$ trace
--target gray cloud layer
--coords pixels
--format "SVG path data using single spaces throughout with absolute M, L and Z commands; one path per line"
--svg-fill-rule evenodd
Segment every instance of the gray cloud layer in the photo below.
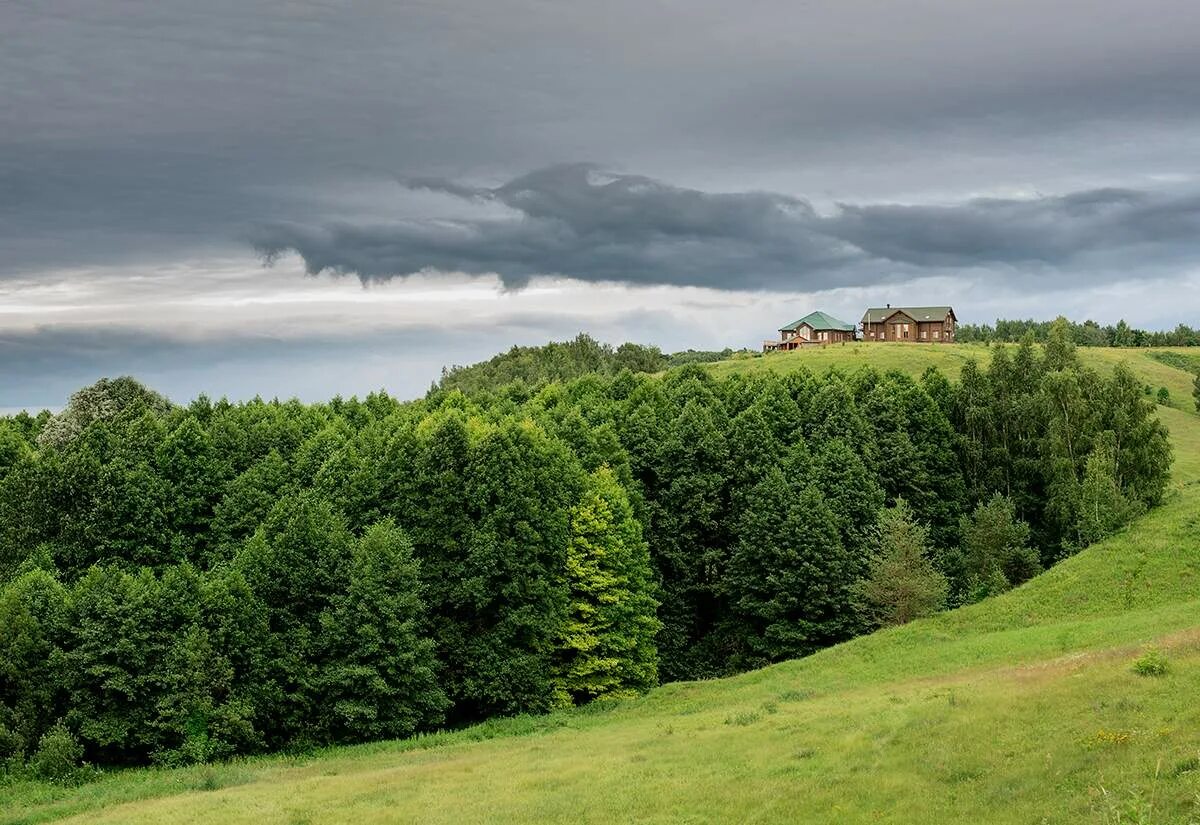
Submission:
M 934 0 L 918 4 L 863 0 L 832 3 L 756 2 L 751 13 L 717 0 L 678 4 L 620 0 L 598 5 L 531 0 L 327 3 L 215 0 L 200 7 L 184 0 L 63 0 L 0 6 L 0 274 L 234 246 L 254 220 L 325 225 L 345 214 L 345 192 L 388 175 L 511 176 L 558 161 L 589 157 L 702 191 L 762 189 L 858 203 L 955 197 L 1012 186 L 1058 192 L 1132 182 L 1149 173 L 1194 173 L 1200 163 L 1200 62 L 1195 47 L 1200 5 L 1188 0 L 1019 0 L 989 4 Z M 748 235 L 736 226 L 729 235 L 785 253 L 797 262 L 826 266 L 844 255 L 824 238 L 781 237 L 770 225 L 776 200 L 704 201 L 709 214 L 726 207 L 741 216 L 772 203 Z M 438 258 L 460 242 L 421 231 L 414 258 Z M 743 255 L 722 243 L 715 264 L 735 266 Z M 388 221 L 400 203 L 374 208 L 376 222 Z M 615 247 L 612 267 L 629 254 Z M 771 280 L 769 270 L 746 279 Z
M 409 387 L 385 362 L 421 350 L 419 390 L 443 361 L 468 360 L 553 330 L 513 330 L 475 304 L 471 331 L 422 350 L 424 338 L 394 337 L 348 351 L 310 324 L 318 306 L 326 323 L 354 331 L 428 320 L 430 329 L 449 328 L 464 312 L 454 299 L 405 303 L 405 291 L 445 291 L 447 280 L 399 282 L 350 302 L 287 263 L 264 275 L 255 265 L 251 241 L 270 253 L 298 249 L 310 269 L 353 271 L 369 282 L 429 267 L 501 273 L 512 288 L 545 271 L 601 282 L 711 285 L 724 291 L 706 316 L 688 305 L 691 293 L 639 291 L 638 298 L 676 315 L 668 330 L 635 316 L 623 302 L 612 335 L 696 347 L 749 341 L 808 306 L 802 290 L 857 287 L 818 299 L 824 308 L 851 315 L 866 301 L 955 301 L 963 317 L 1060 310 L 1171 325 L 1200 311 L 1195 245 L 1200 164 L 1200 4 L 1192 0 L 1011 0 L 1007 2 L 832 0 L 550 3 L 539 0 L 205 0 L 9 0 L 0 11 L 0 404 L 45 403 L 100 371 L 162 375 L 171 393 L 347 390 L 346 364 L 381 359 L 352 386 L 370 389 L 377 375 Z M 533 290 L 502 297 L 557 320 L 619 291 L 576 284 L 560 296 L 534 300 Z M 273 330 L 294 331 L 285 346 L 230 334 L 241 325 L 262 332 L 259 298 Z M 148 331 L 172 326 L 194 335 L 187 345 L 159 343 Z M 648 176 L 612 175 L 559 163 L 577 158 Z M 737 321 L 729 306 L 741 299 L 760 306 Z
M 479 188 L 437 179 L 411 179 L 406 185 L 506 207 L 507 216 L 446 220 L 411 220 L 387 224 L 335 222 L 321 225 L 286 224 L 262 227 L 254 240 L 267 259 L 292 250 L 302 256 L 309 272 L 354 273 L 366 283 L 433 270 L 499 274 L 509 287 L 520 287 L 535 275 L 561 275 L 592 281 L 744 289 L 791 290 L 863 285 L 933 268 L 1051 267 L 1066 277 L 1126 275 L 1124 270 L 1097 268 L 1097 260 L 1125 261 L 1136 254 L 1149 272 L 1158 263 L 1200 262 L 1200 193 L 1103 189 L 1029 199 L 977 199 L 950 206 L 840 205 L 832 215 L 821 215 L 804 199 L 771 192 L 713 193 L 675 186 L 644 176 L 606 174 L 587 164 L 544 167 L 494 188 Z

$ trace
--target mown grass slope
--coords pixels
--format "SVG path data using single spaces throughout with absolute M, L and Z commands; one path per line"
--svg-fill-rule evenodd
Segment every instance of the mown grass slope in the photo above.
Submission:
M 668 685 L 639 700 L 542 717 L 501 720 L 464 731 L 292 758 L 276 757 L 211 767 L 121 772 L 74 790 L 33 784 L 0 789 L 0 822 L 208 823 L 559 822 L 1200 822 L 1200 418 L 1182 409 L 1161 409 L 1176 448 L 1172 490 L 1166 503 L 1116 535 L 999 598 L 859 639 L 805 658 L 724 680 Z M 783 368 L 803 362 L 817 369 L 866 363 L 918 373 L 931 362 L 954 374 L 968 355 L 985 356 L 982 347 L 860 345 L 719 364 L 713 370 Z M 1085 359 L 1102 367 L 1126 357 L 1144 381 L 1167 388 L 1181 408 L 1192 376 L 1135 351 L 1080 351 Z M 1130 665 L 1149 645 L 1163 649 L 1170 666 L 1165 676 L 1138 676 Z

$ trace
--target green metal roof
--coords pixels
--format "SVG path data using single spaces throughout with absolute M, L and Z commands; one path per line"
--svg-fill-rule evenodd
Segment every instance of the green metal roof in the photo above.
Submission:
M 897 312 L 902 312 L 917 321 L 942 321 L 949 315 L 953 315 L 952 306 L 909 307 L 894 306 L 881 308 L 877 307 L 869 308 L 864 315 L 862 321 L 868 323 L 878 323 L 883 321 L 889 316 Z
M 806 323 L 815 330 L 834 330 L 851 331 L 855 330 L 855 326 L 837 319 L 821 311 L 815 311 L 786 326 L 782 327 L 781 331 L 797 329 L 800 325 Z

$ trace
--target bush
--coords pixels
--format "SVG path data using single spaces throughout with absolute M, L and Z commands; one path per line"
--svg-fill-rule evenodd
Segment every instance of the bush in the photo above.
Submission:
M 1157 394 L 1157 403 L 1160 405 L 1167 406 L 1170 402 L 1170 395 L 1169 390 L 1165 387 L 1159 387 Z
M 34 775 L 43 780 L 61 782 L 67 781 L 76 776 L 84 750 L 73 735 L 61 721 L 48 730 L 41 738 L 29 765 Z
M 1167 659 L 1163 653 L 1155 648 L 1146 651 L 1143 655 L 1134 661 L 1132 668 L 1135 673 L 1141 676 L 1162 676 L 1166 674 L 1169 668 Z

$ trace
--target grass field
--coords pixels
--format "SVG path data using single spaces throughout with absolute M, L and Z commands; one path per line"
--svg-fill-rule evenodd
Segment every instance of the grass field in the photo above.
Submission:
M 1145 382 L 1170 389 L 1174 409 L 1159 409 L 1176 446 L 1172 491 L 1166 503 L 1114 536 L 1001 597 L 844 644 L 809 657 L 721 681 L 669 684 L 640 699 L 540 717 L 500 720 L 463 731 L 295 757 L 264 758 L 218 766 L 113 773 L 76 789 L 28 783 L 0 789 L 0 823 L 63 821 L 95 823 L 470 823 L 483 822 L 1200 823 L 1200 417 L 1188 411 L 1192 376 L 1136 351 L 1080 351 L 1085 360 L 1104 368 L 1126 358 Z M 983 348 L 909 345 L 854 345 L 713 365 L 714 371 L 873 365 L 918 373 L 931 362 L 955 375 L 968 356 L 987 357 Z M 1131 664 L 1151 646 L 1164 652 L 1170 667 L 1164 676 L 1138 676 Z

